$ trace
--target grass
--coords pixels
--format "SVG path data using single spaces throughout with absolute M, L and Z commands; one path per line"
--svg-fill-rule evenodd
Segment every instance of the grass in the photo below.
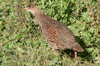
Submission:
M 0 9 L 0 66 L 76 66 L 74 65 L 81 66 L 99 66 L 100 64 L 100 23 L 100 13 L 99 1 L 95 0 L 54 0 L 31 0 L 32 1 L 26 0 L 14 0 L 1 0 L 0 3 L 1 4 Z M 60 55 L 60 53 L 54 52 L 53 51 L 47 44 L 41 33 L 41 31 L 38 26 L 38 25 L 30 15 L 29 13 L 23 10 L 23 7 L 30 2 L 35 3 L 39 5 L 39 8 L 45 12 L 46 14 L 59 21 L 63 23 L 71 29 L 76 37 L 78 42 L 84 47 L 85 51 L 81 53 L 78 53 L 79 58 L 77 61 L 73 59 L 73 51 L 67 50 L 67 54 Z

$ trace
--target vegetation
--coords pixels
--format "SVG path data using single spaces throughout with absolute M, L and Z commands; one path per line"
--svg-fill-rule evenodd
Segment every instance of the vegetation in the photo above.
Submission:
M 100 66 L 100 1 L 98 0 L 30 0 L 32 1 L 26 0 L 0 0 L 0 5 L 1 3 L 0 10 L 0 66 L 76 66 L 74 65 L 81 66 Z M 55 52 L 48 46 L 41 33 L 41 31 L 37 23 L 35 22 L 34 21 L 33 17 L 27 12 L 23 10 L 24 6 L 31 2 L 38 4 L 40 9 L 44 11 L 46 14 L 59 21 L 62 22 L 72 30 L 77 39 L 77 40 L 85 50 L 84 52 L 78 53 L 79 58 L 76 62 L 73 57 L 73 51 L 67 50 L 66 51 L 67 54 L 63 53 L 65 54 L 60 55 L 60 53 Z

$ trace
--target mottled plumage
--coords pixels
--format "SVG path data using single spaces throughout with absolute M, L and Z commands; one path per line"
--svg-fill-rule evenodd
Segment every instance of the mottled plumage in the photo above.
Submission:
M 47 41 L 47 42 L 51 47 L 51 48 L 55 49 L 59 49 L 63 50 L 67 49 L 71 49 L 75 51 L 81 52 L 84 51 L 82 47 L 77 43 L 73 34 L 69 28 L 60 22 L 59 22 L 44 14 L 37 6 L 30 4 L 26 7 L 26 10 L 30 11 L 35 17 L 36 20 L 39 24 L 42 30 L 42 32 L 44 36 Z

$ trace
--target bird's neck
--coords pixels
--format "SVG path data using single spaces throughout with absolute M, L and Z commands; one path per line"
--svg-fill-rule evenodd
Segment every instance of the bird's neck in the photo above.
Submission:
M 44 14 L 40 9 L 36 8 L 34 11 L 34 13 L 32 13 L 35 18 L 35 19 L 41 27 L 43 27 L 51 22 L 52 22 L 50 17 Z
M 32 12 L 32 13 L 36 18 L 44 14 L 39 8 L 35 7 L 34 8 Z
M 43 13 L 37 15 L 36 14 L 35 19 L 41 27 L 44 27 L 48 22 L 46 18 L 47 18 L 45 14 Z

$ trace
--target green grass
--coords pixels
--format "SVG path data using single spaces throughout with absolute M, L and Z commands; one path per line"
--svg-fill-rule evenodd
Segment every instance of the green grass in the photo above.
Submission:
M 44 11 L 46 14 L 59 21 L 63 23 L 71 29 L 75 36 L 76 36 L 77 40 L 85 50 L 84 52 L 78 53 L 79 58 L 76 62 L 73 57 L 73 51 L 67 50 L 66 49 L 67 54 L 60 55 L 60 53 L 56 52 L 55 52 L 48 46 L 41 33 L 41 31 L 37 24 L 29 13 L 23 10 L 23 7 L 27 5 L 29 2 L 29 0 L 0 0 L 0 5 L 1 3 L 0 10 L 0 66 L 76 66 L 74 65 L 81 66 L 100 66 L 100 7 L 97 6 L 100 6 L 100 5 L 97 0 L 31 0 L 32 2 L 38 4 L 40 9 Z

